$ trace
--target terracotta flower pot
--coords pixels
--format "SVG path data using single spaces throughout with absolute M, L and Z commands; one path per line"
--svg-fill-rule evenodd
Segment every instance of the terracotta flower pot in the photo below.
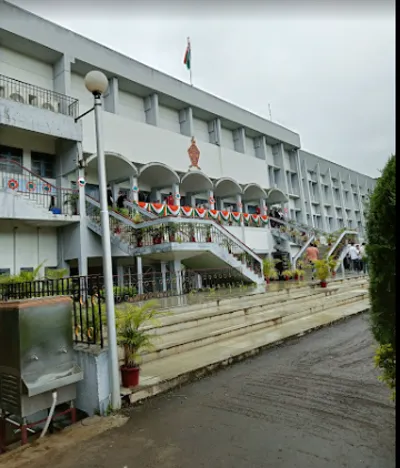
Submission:
M 175 242 L 175 235 L 171 234 L 169 236 L 169 241 L 171 242 Z
M 266 284 L 270 284 L 270 278 L 265 278 L 265 280 Z
M 322 288 L 326 288 L 327 286 L 327 282 L 323 280 L 320 282 L 320 284 Z
M 121 366 L 120 371 L 121 369 L 121 373 L 122 383 L 123 387 L 128 388 L 134 387 L 138 385 L 139 383 L 139 371 L 140 371 L 139 367 L 135 367 Z

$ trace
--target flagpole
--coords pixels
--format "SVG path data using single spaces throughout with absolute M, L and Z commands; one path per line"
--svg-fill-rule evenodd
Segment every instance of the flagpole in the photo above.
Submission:
M 188 47 L 190 51 L 190 66 L 189 70 L 190 82 L 190 86 L 193 86 L 192 73 L 192 51 L 191 46 L 190 37 L 188 37 L 187 40 Z

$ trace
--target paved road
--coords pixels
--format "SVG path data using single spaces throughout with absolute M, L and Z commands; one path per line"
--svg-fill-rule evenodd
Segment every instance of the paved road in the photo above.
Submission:
M 140 407 L 130 410 L 131 420 L 124 426 L 106 433 L 76 447 L 73 452 L 50 462 L 58 468 L 160 468 L 342 468 L 395 468 L 394 406 L 389 402 L 387 389 L 378 382 L 372 365 L 373 345 L 365 318 L 357 317 L 345 322 L 316 332 L 277 348 L 267 351 L 255 358 L 233 366 L 209 377 L 152 400 Z

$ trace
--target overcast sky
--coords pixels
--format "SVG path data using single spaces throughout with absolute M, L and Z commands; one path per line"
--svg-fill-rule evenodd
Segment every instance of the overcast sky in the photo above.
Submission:
M 183 61 L 187 35 L 191 37 L 193 81 L 195 86 L 269 119 L 268 106 L 270 102 L 273 120 L 299 133 L 303 149 L 376 178 L 390 154 L 395 152 L 395 20 L 393 0 L 347 0 L 326 1 L 280 0 L 279 5 L 271 0 L 229 0 L 178 1 L 100 0 L 91 2 L 87 0 L 13 0 L 20 6 L 183 81 L 190 80 Z

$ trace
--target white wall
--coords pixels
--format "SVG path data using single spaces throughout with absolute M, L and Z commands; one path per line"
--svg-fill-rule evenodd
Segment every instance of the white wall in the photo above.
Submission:
M 208 123 L 205 121 L 195 118 L 193 118 L 193 127 L 194 135 L 197 141 L 203 141 L 208 143 L 209 141 Z
M 159 161 L 167 164 L 176 170 L 186 172 L 190 163 L 187 151 L 190 145 L 190 138 L 181 134 L 128 119 L 115 114 L 104 113 L 104 122 L 105 151 L 119 153 L 135 163 L 145 164 L 151 162 Z M 267 173 L 267 167 L 264 161 L 236 152 L 225 147 L 219 147 L 213 144 L 201 141 L 196 141 L 200 151 L 199 166 L 209 177 L 216 178 L 227 176 L 232 177 L 242 184 L 254 182 L 266 187 Z M 84 138 L 83 142 L 84 152 L 94 154 L 96 151 L 94 125 L 92 119 L 83 119 Z M 179 125 L 178 119 L 175 126 Z
M 144 123 L 145 121 L 144 99 L 142 98 L 123 91 L 119 91 L 119 104 L 118 111 L 121 116 L 140 122 Z
M 50 90 L 53 90 L 53 70 L 51 65 L 39 61 L 1 46 L 0 47 L 0 73 L 11 78 Z
M 246 154 L 251 155 L 249 156 L 255 157 L 256 153 L 254 145 L 254 139 L 246 136 Z
M 11 274 L 18 274 L 23 267 L 34 268 L 46 260 L 44 265 L 40 274 L 43 275 L 45 267 L 57 267 L 58 262 L 57 257 L 57 232 L 55 228 L 40 228 L 28 226 L 21 223 L 2 219 L 0 222 L 0 269 L 6 268 L 10 269 Z
M 179 111 L 165 107 L 161 105 L 159 107 L 159 126 L 163 129 L 169 130 L 173 132 L 180 133 Z
M 271 232 L 269 228 L 245 227 L 244 228 L 237 226 L 227 226 L 226 229 L 230 232 L 236 237 L 247 245 L 249 248 L 261 253 L 262 252 L 268 252 L 272 251 L 274 243 Z

